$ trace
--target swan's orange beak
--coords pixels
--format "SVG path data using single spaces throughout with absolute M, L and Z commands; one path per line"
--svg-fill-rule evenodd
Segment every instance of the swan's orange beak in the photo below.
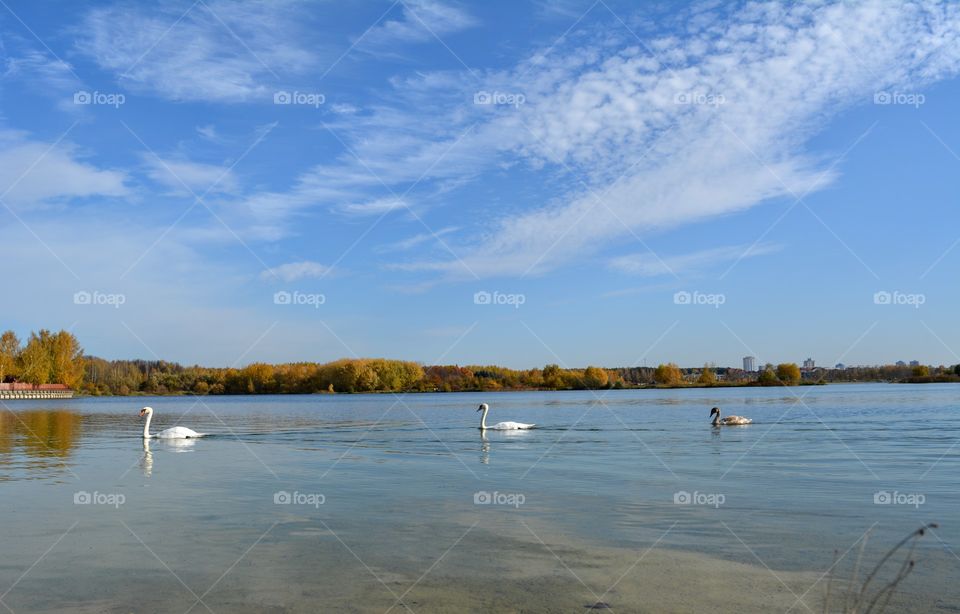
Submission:
M 140 410 L 139 415 L 141 417 L 143 417 L 145 415 L 145 411 L 144 410 Z

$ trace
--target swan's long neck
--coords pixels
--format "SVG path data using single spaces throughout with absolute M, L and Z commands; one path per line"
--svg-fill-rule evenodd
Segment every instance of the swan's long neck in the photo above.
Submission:
M 720 412 L 719 411 L 715 413 L 712 423 L 714 426 L 719 425 L 721 418 Z
M 488 408 L 483 408 L 482 412 L 480 428 L 482 430 L 488 429 L 485 423 L 485 419 L 487 415 L 488 411 Z
M 147 413 L 146 419 L 143 430 L 143 438 L 148 439 L 151 437 L 149 433 L 149 428 L 151 423 L 152 417 L 152 412 Z

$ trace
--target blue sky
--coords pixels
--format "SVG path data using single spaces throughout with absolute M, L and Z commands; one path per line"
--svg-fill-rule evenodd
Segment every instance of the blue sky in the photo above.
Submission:
M 580 2 L 268 2 L 200 0 L 159 6 L 143 3 L 9 2 L 0 8 L 0 202 L 3 325 L 23 333 L 42 327 L 71 329 L 91 354 L 110 358 L 155 357 L 210 366 L 381 355 L 433 363 L 497 363 L 520 368 L 541 365 L 738 364 L 747 353 L 766 361 L 870 364 L 916 359 L 930 364 L 960 363 L 960 331 L 956 324 L 958 243 L 960 7 L 944 3 L 747 4 Z

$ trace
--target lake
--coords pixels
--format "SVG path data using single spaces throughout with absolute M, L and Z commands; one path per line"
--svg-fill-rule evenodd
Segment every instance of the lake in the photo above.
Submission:
M 502 612 L 821 611 L 830 567 L 837 556 L 831 609 L 838 609 L 866 533 L 860 579 L 892 545 L 925 522 L 940 523 L 916 544 L 914 570 L 899 587 L 886 611 L 957 612 L 960 608 L 960 427 L 957 385 L 823 385 L 823 387 L 384 395 L 116 398 L 5 402 L 0 409 L 0 612 Z M 211 435 L 201 440 L 173 443 L 142 440 L 138 409 L 145 404 L 154 407 L 153 432 L 178 424 Z M 511 420 L 538 424 L 531 432 L 478 432 L 480 402 L 491 403 L 488 423 Z M 750 426 L 711 428 L 708 413 L 713 406 L 754 419 Z M 904 557 L 896 556 L 873 582 L 870 592 L 891 580 Z

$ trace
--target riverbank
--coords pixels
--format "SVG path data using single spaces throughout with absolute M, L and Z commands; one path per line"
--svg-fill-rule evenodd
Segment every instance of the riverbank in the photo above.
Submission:
M 560 392 L 593 391 L 601 394 L 609 391 L 650 390 L 678 390 L 687 389 L 696 390 L 742 388 L 766 388 L 824 386 L 844 386 L 866 384 L 915 384 L 960 383 L 960 378 L 948 379 L 921 378 L 918 382 L 913 379 L 892 381 L 880 380 L 826 381 L 803 381 L 797 384 L 785 384 L 763 385 L 756 382 L 734 383 L 665 385 L 625 386 L 593 389 L 579 388 L 558 389 L 554 388 L 500 388 L 449 390 L 436 389 L 432 390 L 417 389 L 401 390 L 333 391 L 326 390 L 307 392 L 292 391 L 288 392 L 229 392 L 199 394 L 191 391 L 179 391 L 157 392 L 138 391 L 125 394 L 92 394 L 83 392 L 64 397 L 47 397 L 51 398 L 103 398 L 120 397 L 134 398 L 143 397 L 232 397 L 282 395 L 348 395 L 371 394 L 393 395 L 402 394 L 460 394 L 487 393 L 492 394 L 522 392 Z

